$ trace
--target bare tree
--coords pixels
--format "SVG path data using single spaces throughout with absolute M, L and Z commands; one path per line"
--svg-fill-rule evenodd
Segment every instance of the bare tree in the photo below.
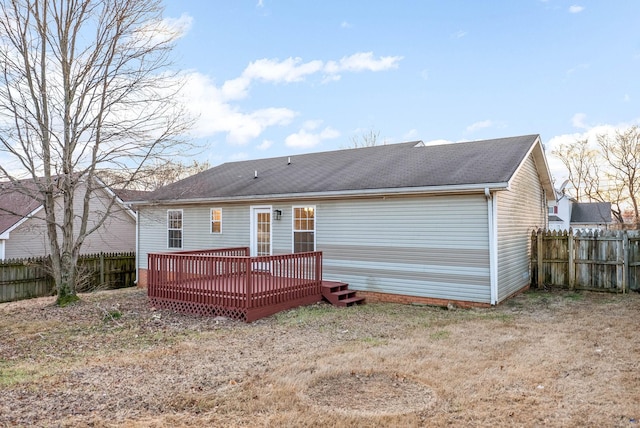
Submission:
M 606 161 L 608 167 L 606 176 L 608 181 L 613 184 L 612 187 L 618 191 L 630 203 L 634 216 L 634 224 L 640 225 L 639 201 L 640 195 L 640 128 L 637 126 L 633 126 L 625 130 L 617 130 L 613 136 L 607 135 L 599 135 L 597 139 L 600 147 L 603 159 Z
M 380 131 L 373 128 L 359 135 L 351 137 L 351 141 L 350 148 L 371 147 L 379 144 Z M 386 145 L 386 140 L 381 143 Z
M 99 169 L 125 169 L 131 173 L 121 178 L 120 187 L 126 187 L 143 169 L 146 162 L 168 154 L 171 147 L 176 148 L 189 123 L 174 98 L 180 86 L 178 76 L 168 70 L 173 43 L 179 34 L 162 22 L 162 8 L 159 0 L 2 0 L 0 7 L 0 181 L 10 181 L 14 188 L 38 201 L 43 206 L 52 271 L 58 294 L 58 304 L 76 300 L 77 262 L 84 239 L 104 223 L 115 206 L 113 201 L 101 214 L 101 219 L 89 223 L 90 205 L 95 192 L 103 185 L 96 175 Z
M 598 156 L 597 150 L 590 148 L 588 139 L 581 139 L 568 144 L 563 144 L 557 149 L 553 151 L 553 154 L 560 159 L 568 171 L 569 174 L 568 179 L 576 193 L 575 197 L 577 201 L 587 199 L 589 195 L 595 192 L 594 186 L 597 187 L 598 169 L 598 164 L 597 160 Z
M 561 160 L 569 172 L 569 180 L 575 191 L 575 196 L 578 201 L 588 201 L 611 202 L 612 206 L 612 212 L 617 221 L 624 222 L 623 215 L 628 205 L 633 210 L 636 225 L 640 224 L 639 208 L 640 186 L 640 128 L 634 126 L 624 130 L 618 130 L 613 134 L 601 134 L 597 136 L 597 146 L 591 145 L 588 139 L 577 140 L 572 143 L 562 145 L 552 153 Z
M 190 164 L 168 160 L 157 159 L 138 171 L 136 179 L 129 187 L 134 190 L 151 191 L 156 190 L 166 185 L 206 170 L 210 168 L 209 162 L 199 162 L 195 160 Z M 126 180 L 131 171 L 121 170 L 110 170 L 102 171 L 98 174 L 105 183 L 120 183 Z

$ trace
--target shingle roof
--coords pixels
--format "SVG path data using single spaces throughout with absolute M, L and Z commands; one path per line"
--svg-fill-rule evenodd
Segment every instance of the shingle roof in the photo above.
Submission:
M 573 203 L 570 223 L 583 224 L 593 223 L 596 224 L 608 223 L 612 222 L 611 207 L 611 203 L 607 202 L 596 202 L 592 203 Z
M 0 182 L 0 234 L 4 233 L 39 207 L 42 206 L 42 202 L 38 199 L 39 193 L 36 187 L 36 182 L 31 179 L 20 180 L 18 186 L 9 182 Z M 129 190 L 119 190 L 114 192 L 124 201 L 128 201 L 142 198 L 151 192 Z M 54 176 L 54 183 L 56 179 Z
M 19 191 L 10 183 L 0 183 L 0 234 L 5 232 L 41 205 L 41 203 L 31 196 Z
M 147 191 L 128 189 L 112 189 L 115 194 L 123 201 L 125 202 L 144 199 L 152 192 Z
M 149 195 L 148 201 L 163 201 L 193 199 L 204 199 L 305 194 L 321 192 L 358 191 L 376 189 L 413 188 L 440 186 L 459 186 L 477 184 L 507 183 L 538 138 L 538 134 L 515 137 L 433 146 L 416 145 L 421 142 L 413 142 L 299 155 L 226 163 L 166 186 Z

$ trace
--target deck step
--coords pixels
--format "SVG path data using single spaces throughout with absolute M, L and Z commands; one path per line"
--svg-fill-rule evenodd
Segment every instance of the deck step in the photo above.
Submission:
M 341 282 L 323 281 L 322 286 L 322 294 L 324 299 L 335 306 L 345 307 L 364 303 L 365 298 L 356 296 L 356 291 L 348 289 L 348 284 Z

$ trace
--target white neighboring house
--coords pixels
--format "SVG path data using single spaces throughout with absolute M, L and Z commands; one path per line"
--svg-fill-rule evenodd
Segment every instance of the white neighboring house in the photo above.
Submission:
M 44 208 L 41 202 L 28 195 L 20 192 L 9 182 L 0 183 L 0 260 L 45 256 L 50 253 L 44 217 Z M 111 201 L 115 198 L 115 203 L 111 213 L 102 225 L 93 233 L 86 238 L 81 249 L 81 254 L 88 254 L 104 252 L 134 252 L 136 247 L 136 214 L 109 188 L 103 187 L 96 190 L 90 203 L 91 211 L 96 216 L 89 218 L 89 227 L 101 218 Z M 84 186 L 78 186 L 75 202 L 77 209 L 81 209 Z M 80 227 L 78 222 L 76 229 Z
M 611 203 L 607 202 L 598 202 L 580 203 L 562 191 L 556 190 L 556 200 L 548 202 L 549 218 L 548 216 L 549 230 L 556 231 L 562 231 L 571 229 L 576 230 L 608 230 L 613 222 L 611 211 Z

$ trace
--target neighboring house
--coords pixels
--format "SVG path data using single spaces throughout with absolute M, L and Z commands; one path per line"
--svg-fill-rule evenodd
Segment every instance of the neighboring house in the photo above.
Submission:
M 50 253 L 44 216 L 44 207 L 38 200 L 17 190 L 15 186 L 8 182 L 0 183 L 0 260 L 20 258 L 46 256 Z M 116 203 L 106 221 L 94 232 L 85 239 L 81 251 L 82 255 L 103 252 L 130 252 L 135 251 L 136 241 L 136 215 L 131 209 L 125 206 L 122 200 L 109 189 L 104 187 L 96 190 L 90 204 L 91 213 L 95 215 L 89 218 L 89 228 L 104 214 L 112 199 L 116 198 Z M 74 202 L 78 211 L 82 209 L 84 186 L 78 186 Z M 34 182 L 23 181 L 20 186 L 28 185 Z M 62 218 L 62 209 L 60 209 L 58 219 Z M 73 227 L 78 230 L 79 222 Z
M 542 144 L 538 134 L 508 138 L 434 146 L 416 142 L 226 163 L 159 189 L 151 194 L 148 199 L 135 202 L 139 218 L 138 276 L 140 285 L 146 285 L 147 254 L 154 252 L 245 246 L 250 247 L 252 255 L 271 255 L 314 250 L 323 252 L 323 279 L 343 281 L 369 299 L 405 302 L 444 303 L 450 301 L 478 305 L 496 304 L 529 285 L 529 251 L 531 230 L 547 227 L 547 200 L 554 200 L 554 191 Z
M 569 228 L 576 230 L 608 230 L 612 223 L 611 203 L 607 202 L 597 202 L 581 203 L 577 201 L 561 191 L 556 191 L 557 199 L 548 203 L 549 221 L 549 230 L 560 231 L 569 230 Z

